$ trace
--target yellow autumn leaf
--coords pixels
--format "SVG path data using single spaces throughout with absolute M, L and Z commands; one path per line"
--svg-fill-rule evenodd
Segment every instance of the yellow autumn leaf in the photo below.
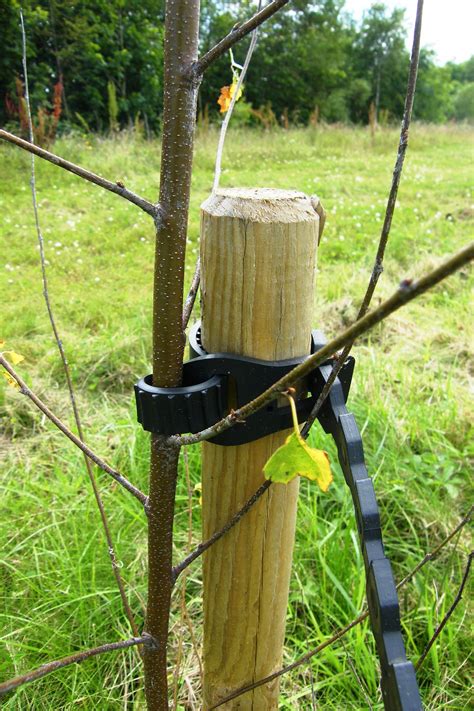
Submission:
M 329 463 L 327 452 L 310 447 L 300 435 L 294 401 L 292 397 L 288 396 L 292 410 L 294 430 L 287 438 L 284 444 L 276 450 L 266 463 L 263 470 L 266 478 L 278 483 L 288 483 L 297 476 L 301 476 L 317 482 L 321 490 L 326 492 L 333 479 Z
M 198 501 L 200 506 L 202 506 L 202 483 L 200 482 L 196 484 L 195 483 L 194 490 L 193 488 L 194 493 L 198 493 L 199 495 Z
M 2 373 L 3 377 L 7 380 L 8 384 L 12 387 L 19 389 L 20 387 L 16 380 L 7 372 L 3 370 Z
M 221 92 L 217 102 L 220 107 L 220 113 L 226 113 L 229 109 L 232 99 L 237 89 L 238 77 L 234 76 L 231 86 L 225 86 L 221 88 Z M 241 98 L 242 94 L 242 86 L 238 92 L 236 100 L 237 101 Z
M 24 356 L 13 351 L 5 351 L 4 350 L 3 355 L 12 365 L 16 365 L 24 360 Z

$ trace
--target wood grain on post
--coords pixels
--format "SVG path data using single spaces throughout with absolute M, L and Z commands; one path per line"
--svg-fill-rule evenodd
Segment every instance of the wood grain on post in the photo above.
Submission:
M 223 189 L 212 195 L 202 206 L 201 235 L 202 281 L 202 343 L 207 352 L 228 352 L 268 360 L 276 360 L 309 354 L 313 309 L 319 217 L 310 199 L 302 193 L 267 189 Z M 281 662 L 292 560 L 299 481 L 295 480 L 288 485 L 274 485 L 239 523 L 204 555 L 204 705 L 206 709 L 242 685 L 266 676 L 278 668 Z M 281 432 L 244 445 L 227 447 L 204 443 L 202 469 L 203 517 L 203 539 L 207 538 L 226 523 L 264 481 L 262 469 L 272 452 L 282 444 L 288 432 Z M 221 708 L 260 711 L 278 708 L 278 680 L 248 693 Z

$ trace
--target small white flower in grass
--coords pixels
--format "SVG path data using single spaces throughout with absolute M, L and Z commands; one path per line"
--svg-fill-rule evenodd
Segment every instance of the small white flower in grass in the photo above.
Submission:
M 95 277 L 94 281 L 96 282 L 100 282 L 100 278 L 99 277 Z
M 58 248 L 62 247 L 62 243 L 60 242 L 56 242 L 55 241 L 54 246 Z

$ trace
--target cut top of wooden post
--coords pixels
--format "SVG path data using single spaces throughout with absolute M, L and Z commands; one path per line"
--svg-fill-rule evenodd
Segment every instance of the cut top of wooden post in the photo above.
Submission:
M 260 223 L 274 223 L 299 222 L 307 220 L 312 221 L 318 218 L 307 195 L 299 191 L 268 188 L 225 188 L 216 190 L 202 205 L 202 210 L 216 217 L 234 217 Z
M 203 203 L 201 216 L 202 292 L 202 343 L 208 352 L 232 352 L 246 356 L 271 360 L 301 356 L 309 353 L 310 335 L 307 324 L 312 322 L 314 300 L 313 296 L 319 226 L 319 217 L 310 198 L 301 192 L 266 188 L 227 188 L 218 190 Z

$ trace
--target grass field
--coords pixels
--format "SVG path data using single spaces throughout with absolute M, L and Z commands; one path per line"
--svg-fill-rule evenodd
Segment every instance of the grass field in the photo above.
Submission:
M 367 460 L 381 505 L 385 543 L 399 580 L 456 525 L 469 506 L 473 413 L 468 389 L 472 379 L 472 274 L 468 267 L 379 326 L 353 350 L 358 362 L 349 404 L 363 432 Z M 6 382 L 0 389 L 2 411 L 0 527 L 1 554 L 0 677 L 4 679 L 71 652 L 130 636 L 110 567 L 105 542 L 81 455 Z M 135 379 L 150 371 L 150 347 L 153 232 L 149 218 L 132 205 L 37 160 L 37 184 L 52 300 L 77 390 L 87 442 L 146 491 L 148 441 L 135 420 L 132 390 Z M 353 319 L 368 278 L 382 222 L 398 141 L 397 130 L 385 129 L 373 139 L 364 129 L 322 128 L 265 133 L 232 131 L 227 140 L 222 184 L 292 188 L 319 195 L 329 215 L 321 246 L 314 325 L 331 336 Z M 414 125 L 383 275 L 375 301 L 391 293 L 403 277 L 420 275 L 472 239 L 474 211 L 472 188 L 474 132 L 462 127 L 433 128 Z M 290 662 L 355 617 L 364 606 L 365 584 L 351 501 L 329 440 L 318 430 L 312 438 L 330 452 L 336 479 L 327 496 L 318 494 L 313 484 L 302 482 L 284 661 Z M 65 420 L 72 423 L 62 370 L 42 299 L 39 260 L 29 188 L 30 158 L 16 149 L 0 145 L 0 216 L 2 255 L 2 334 L 8 348 L 26 356 L 18 369 L 36 392 Z M 367 621 L 307 665 L 282 678 L 280 709 L 381 709 L 375 648 Z M 66 669 L 26 687 L 4 700 L 6 710 L 144 709 L 139 655 L 133 650 L 103 656 Z M 407 649 L 414 662 L 453 601 L 466 563 L 470 533 L 465 529 L 435 562 L 427 564 L 400 596 Z M 54 151 L 155 200 L 159 178 L 159 145 L 124 136 L 116 139 L 73 138 L 57 141 Z M 470 708 L 468 603 L 466 594 L 418 673 L 425 707 L 429 710 Z M 139 504 L 98 474 L 134 612 L 142 621 L 146 588 L 145 526 Z M 200 675 L 190 630 L 180 615 L 180 588 L 174 598 L 170 676 L 176 680 L 179 709 L 200 709 Z M 210 192 L 217 135 L 201 130 L 197 139 L 186 273 L 189 281 L 198 249 L 199 205 Z M 186 602 L 198 644 L 201 614 L 200 566 L 195 563 L 186 581 Z M 188 499 L 183 462 L 176 513 L 176 560 L 187 546 Z M 193 485 L 200 480 L 198 448 L 189 452 L 189 473 Z M 193 542 L 200 539 L 200 507 L 193 501 Z M 182 654 L 179 672 L 172 674 L 181 640 Z

